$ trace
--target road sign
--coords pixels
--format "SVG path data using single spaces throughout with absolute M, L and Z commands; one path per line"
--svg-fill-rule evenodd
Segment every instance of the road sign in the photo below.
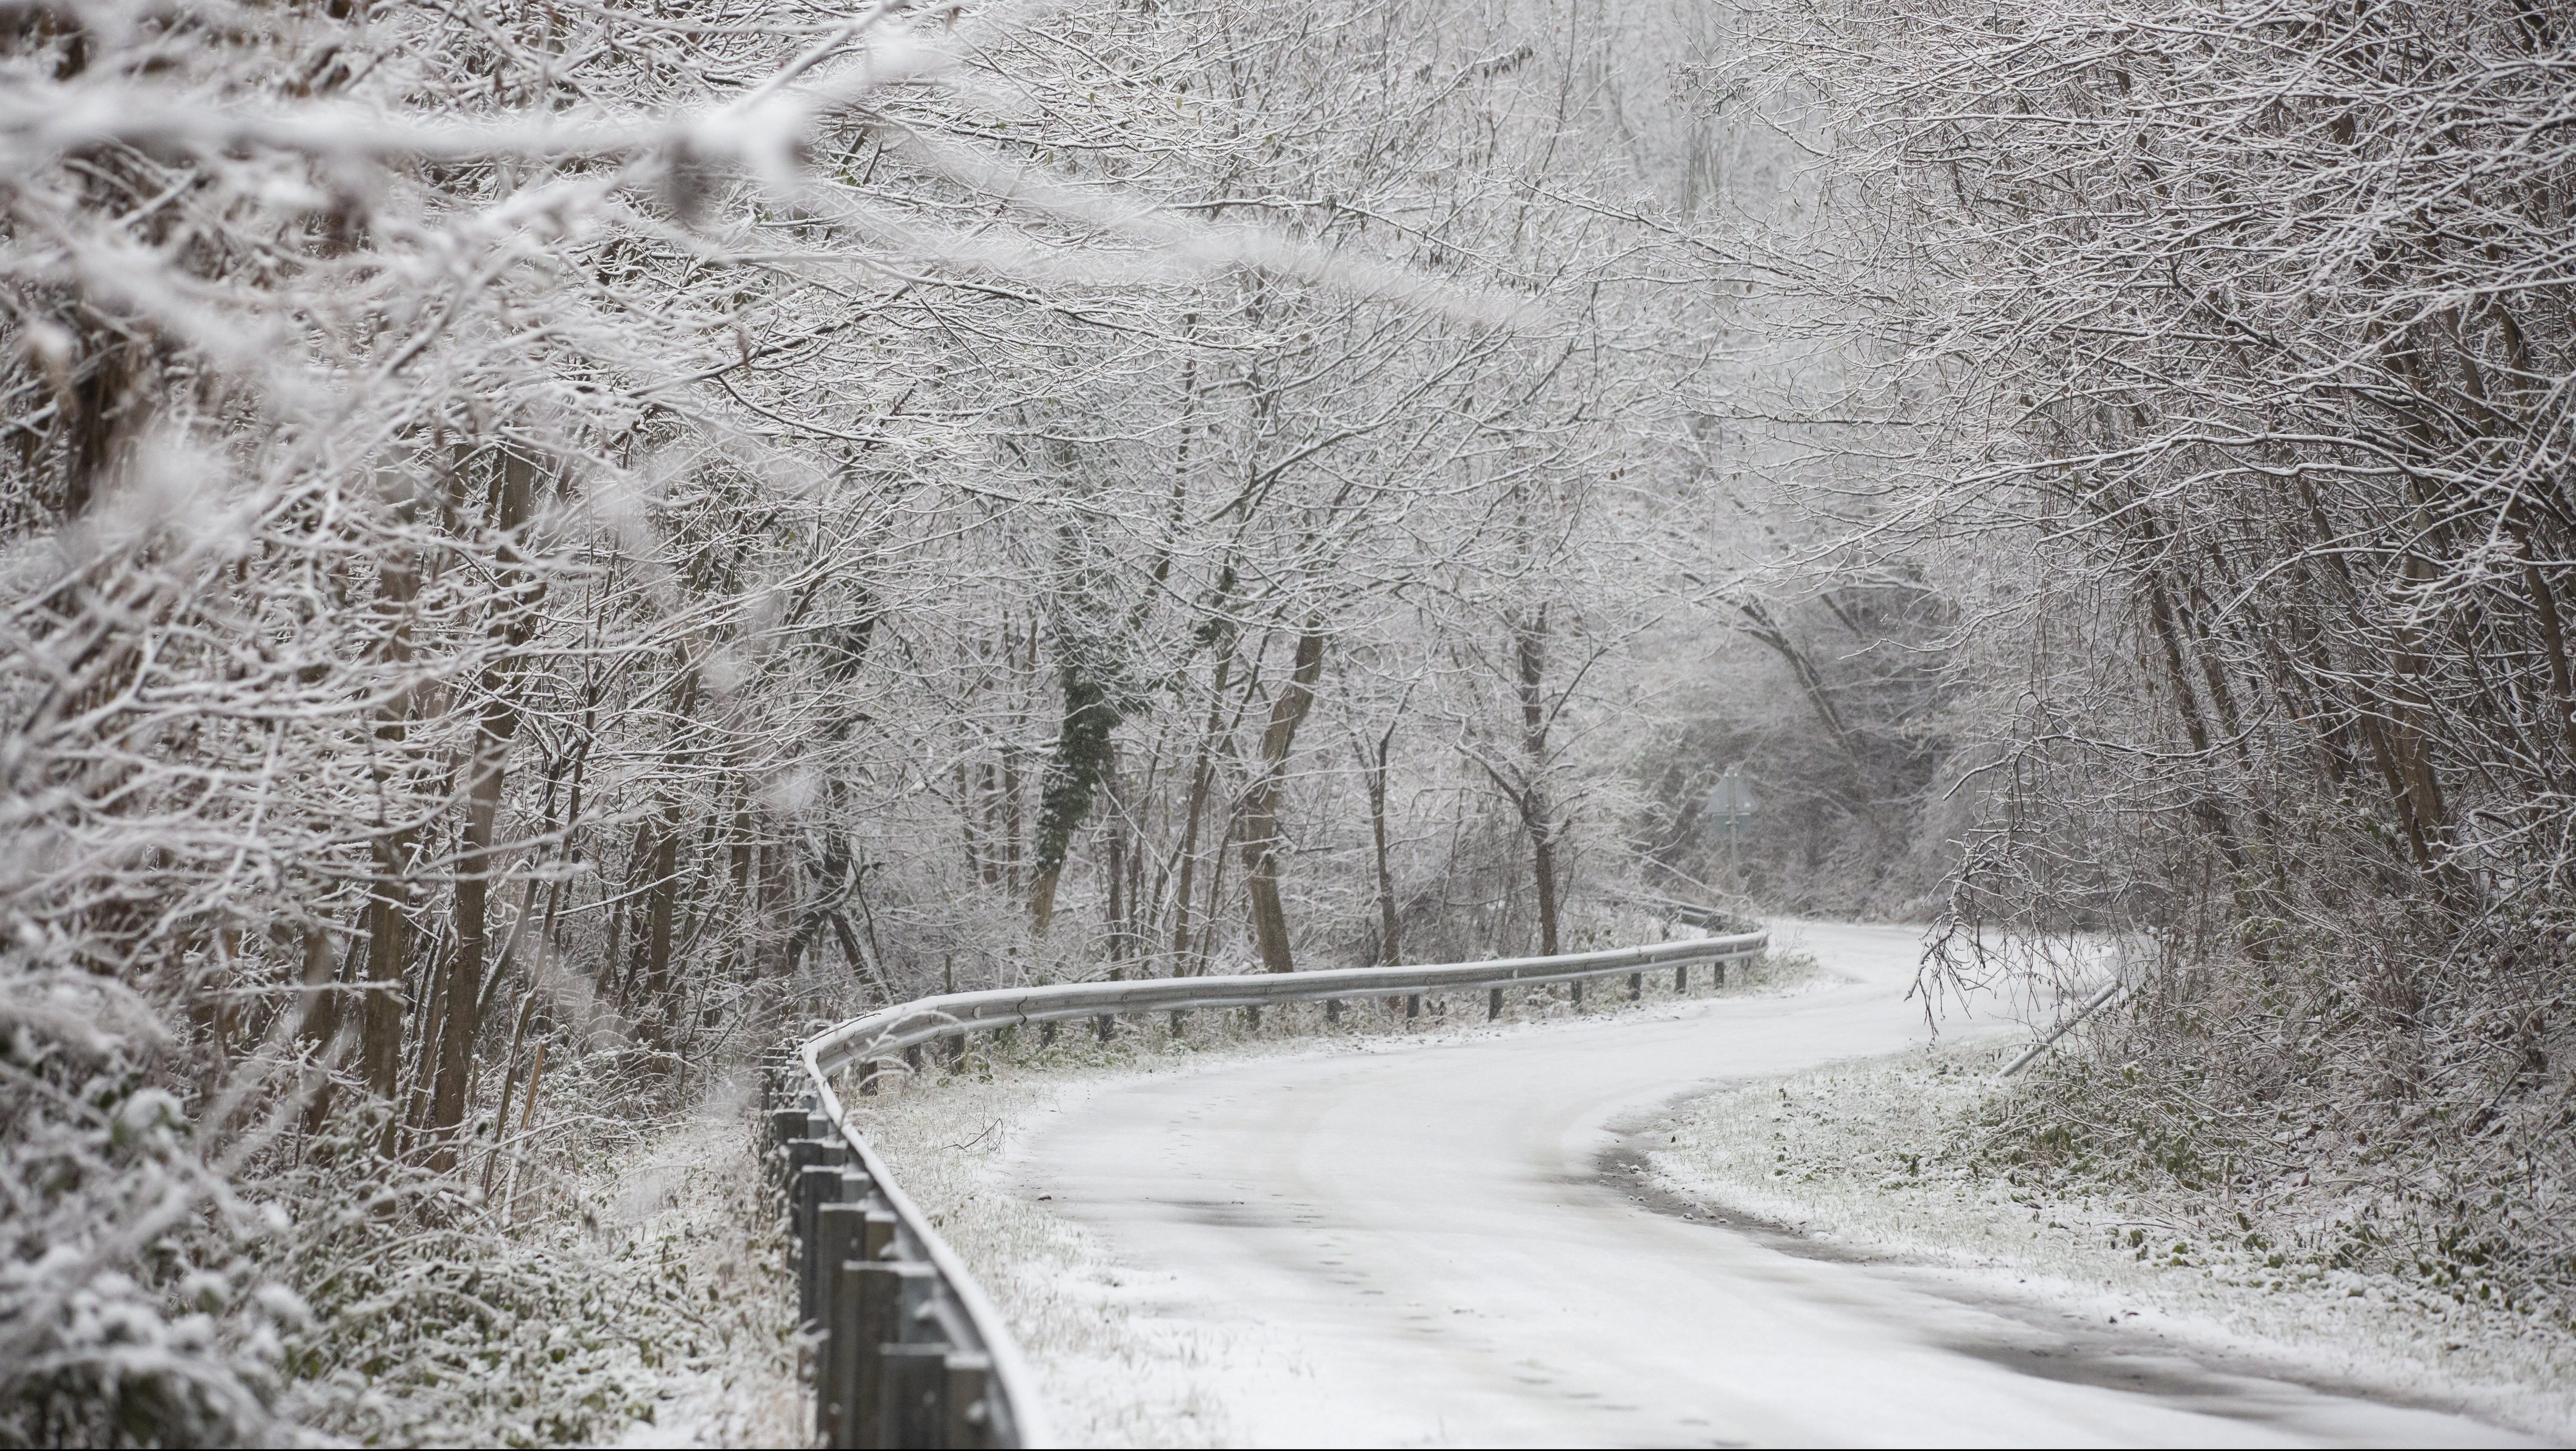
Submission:
M 1742 834 L 1750 825 L 1750 819 L 1758 809 L 1758 805 L 1739 767 L 1729 767 L 1709 791 L 1704 802 L 1704 813 L 1715 831 L 1730 841 Z

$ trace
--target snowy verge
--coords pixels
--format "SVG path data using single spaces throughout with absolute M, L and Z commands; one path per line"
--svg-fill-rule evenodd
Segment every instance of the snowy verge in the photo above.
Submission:
M 1400 1003 L 1351 1003 L 1339 1025 L 1325 1025 L 1320 1004 L 1267 1013 L 1260 1034 L 1247 1033 L 1242 1013 L 1191 1013 L 1177 1037 L 1166 1020 L 1130 1021 L 1106 1047 L 1069 1027 L 1052 1049 L 1022 1033 L 1010 1044 L 981 1046 L 963 1067 L 935 1065 L 873 1097 L 844 1093 L 853 1121 L 999 1305 L 1033 1365 L 1060 1435 L 1082 1445 L 1198 1446 L 1234 1444 L 1222 1387 L 1248 1376 L 1268 1380 L 1302 1374 L 1275 1345 L 1238 1340 L 1202 1322 L 1173 1323 L 1154 1314 L 1158 1275 L 1120 1262 L 1089 1231 L 1049 1211 L 1045 1187 L 1029 1185 L 1020 1167 L 1023 1146 L 1051 1119 L 1102 1093 L 1150 1076 L 1213 1071 L 1256 1059 L 1404 1051 L 1429 1044 L 1546 1031 L 1579 1015 L 1561 989 L 1534 995 L 1501 1023 L 1484 1023 L 1481 991 L 1426 1001 L 1424 1016 L 1407 1028 Z M 1580 1015 L 1678 1013 L 1712 996 L 1705 988 L 1684 999 L 1671 994 L 1664 978 L 1632 1005 L 1623 982 L 1595 984 Z M 1731 971 L 1723 996 L 1792 991 L 1814 981 L 1812 960 L 1784 955 Z
M 741 1079 L 718 1086 L 690 1112 L 661 1127 L 647 1125 L 575 1162 L 561 1162 L 542 1212 L 517 1223 L 461 1212 L 450 1225 L 389 1236 L 357 1207 L 344 1231 L 348 1263 L 308 1290 L 325 1311 L 298 1352 L 309 1375 L 289 1393 L 288 1414 L 326 1436 L 369 1444 L 492 1445 L 801 1445 L 807 1414 L 797 1376 L 793 1299 L 776 1202 L 763 1181 L 751 1089 Z
M 2528 1315 L 2447 1296 L 2422 1285 L 2286 1255 L 2254 1234 L 2217 1244 L 2112 1191 L 2035 1187 L 1971 1165 L 1985 1107 L 2014 1089 L 1993 1077 L 2000 1051 L 1989 1046 L 1937 1048 L 1724 1088 L 1687 1101 L 1665 1122 L 1632 1138 L 1653 1187 L 1714 1210 L 1765 1222 L 1799 1239 L 1914 1266 L 1970 1293 L 2100 1322 L 2132 1323 L 2215 1353 L 2255 1357 L 2294 1375 L 2447 1406 L 2557 1440 L 2576 1439 L 2576 1337 Z
M 684 1350 L 666 1360 L 653 1380 L 650 1412 L 627 1425 L 617 1444 L 629 1446 L 772 1446 L 804 1444 L 811 1413 L 798 1368 L 793 1280 L 783 1272 L 788 1254 L 782 1214 L 765 1172 L 766 1126 L 748 1113 L 753 1093 L 738 1080 L 712 1096 L 692 1117 L 601 1181 L 613 1224 L 601 1265 L 609 1272 L 657 1281 L 674 1309 L 665 1333 Z

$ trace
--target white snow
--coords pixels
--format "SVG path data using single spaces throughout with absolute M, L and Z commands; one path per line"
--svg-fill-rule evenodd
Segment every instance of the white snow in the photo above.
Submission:
M 473 1281 L 495 1314 L 458 1325 L 407 1306 L 388 1312 L 355 1352 L 405 1357 L 400 1374 L 344 1377 L 300 1388 L 299 1409 L 328 1435 L 352 1444 L 802 1445 L 809 1412 L 796 1375 L 793 1286 L 785 1272 L 780 1216 L 761 1176 L 760 1134 L 746 1083 L 719 1084 L 691 1113 L 665 1125 L 638 1125 L 633 1139 L 562 1170 L 543 1213 L 514 1233 L 474 1226 L 437 1241 L 435 1253 Z M 423 1279 L 423 1248 L 401 1245 L 384 1252 L 389 1270 Z
M 623 1166 L 603 1187 L 601 1274 L 653 1277 L 704 1306 L 687 1351 L 658 1361 L 651 1418 L 632 1421 L 614 1444 L 633 1447 L 802 1445 L 810 1419 L 807 1393 L 795 1374 L 793 1284 L 786 1272 L 783 1243 L 762 1172 L 760 1124 L 744 1114 L 748 1087 L 738 1082 L 711 1094 L 696 1114 Z
M 2292 1367 L 2312 1382 L 2368 1386 L 2375 1394 L 2464 1407 L 2483 1417 L 2563 1442 L 2576 1437 L 2576 1339 L 2531 1314 L 2302 1255 L 2213 1237 L 2202 1224 L 2102 1186 L 2056 1188 L 1965 1170 L 1940 1154 L 1994 1089 L 1995 1048 L 1990 1043 L 1845 1063 L 1699 1096 L 1641 1140 L 1657 1185 L 1694 1202 L 1790 1227 L 1809 1242 L 1891 1260 L 1935 1290 L 2021 1306 L 2030 1316 L 2124 1326 L 2124 1336 L 2168 1340 L 2203 1361 Z
M 1710 999 L 1531 1027 L 1215 1053 L 1162 1055 L 1149 1071 L 1099 1071 L 1041 1086 L 1016 1069 L 882 1100 L 872 1130 L 1016 1320 L 1067 1432 L 1098 1444 L 1368 1445 L 1797 1442 L 2040 1444 L 2516 1444 L 2515 1434 L 2456 1415 L 2323 1393 L 2165 1337 L 2032 1314 L 2029 1305 L 1898 1267 L 1790 1254 L 1768 1237 L 1649 1209 L 1598 1171 L 1618 1132 L 1693 1090 L 1927 1044 L 1921 1005 L 1904 1001 L 1917 949 L 1910 930 L 1808 926 L 1796 934 L 1841 980 L 1782 995 Z M 1951 1040 L 2009 1025 L 1952 1020 Z

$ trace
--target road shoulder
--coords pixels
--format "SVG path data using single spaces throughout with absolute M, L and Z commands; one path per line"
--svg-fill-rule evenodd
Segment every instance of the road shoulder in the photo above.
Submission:
M 2391 1403 L 2458 1412 L 2556 1441 L 2576 1440 L 2576 1337 L 2537 1320 L 2380 1276 L 2301 1261 L 2265 1244 L 2211 1243 L 2153 1208 L 2109 1194 L 2046 1189 L 1965 1168 L 1958 1149 L 1984 1096 L 1993 1092 L 1994 1046 L 1941 1048 L 1702 1091 L 1631 1125 L 1602 1161 L 1603 1174 L 1662 1212 L 1723 1225 L 1800 1256 L 1880 1264 L 1949 1298 L 1969 1300 L 2068 1337 L 2068 1352 L 2043 1366 L 2016 1349 L 2016 1368 L 2115 1385 L 2140 1374 L 2159 1344 L 2186 1351 L 2198 1364 Z

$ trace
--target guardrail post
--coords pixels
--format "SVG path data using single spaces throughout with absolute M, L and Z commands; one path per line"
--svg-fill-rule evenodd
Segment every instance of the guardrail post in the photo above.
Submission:
M 818 1376 L 816 1415 L 816 1443 L 833 1449 L 863 1446 L 864 1420 L 857 1382 L 863 1357 L 859 1338 L 856 1262 L 843 1265 L 836 1273 L 839 1283 L 827 1317 L 827 1332 L 822 1349 L 829 1378 Z
M 1642 984 L 1643 976 L 1641 972 L 1630 974 L 1628 983 L 1629 997 L 1632 1002 L 1640 1000 L 1642 993 Z
M 1261 1007 L 1257 1004 L 1247 1006 L 1247 1032 L 1257 1036 L 1260 1030 L 1261 1022 Z
M 861 1447 L 897 1447 L 907 1444 L 893 1434 L 897 1429 L 889 1401 L 889 1351 L 898 1350 L 914 1303 L 927 1296 L 935 1272 L 930 1266 L 877 1259 L 852 1261 L 847 1269 L 856 1286 L 855 1371 L 852 1377 L 855 1415 L 843 1421 L 850 1445 Z M 876 1228 L 871 1215 L 870 1236 L 873 1240 Z
M 872 1341 L 870 1327 L 863 1323 L 861 1285 L 863 1273 L 884 1256 L 894 1237 L 897 1222 L 891 1213 L 864 1204 L 874 1185 L 864 1171 L 844 1170 L 840 1200 L 820 1210 L 818 1234 L 826 1284 L 821 1320 L 826 1332 L 817 1371 L 817 1428 L 826 1446 L 845 1447 L 865 1444 L 870 1429 L 861 1412 L 862 1365 Z
M 789 1108 L 773 1108 L 769 1114 L 774 1143 L 782 1148 L 790 1142 L 805 1135 L 808 1119 L 806 1110 L 800 1106 Z
M 823 1151 L 829 1146 L 824 1141 L 805 1137 L 789 1139 L 782 1147 L 782 1162 L 778 1187 L 783 1194 L 794 1194 L 798 1174 L 807 1166 L 820 1162 Z
M 864 1061 L 859 1075 L 858 1093 L 863 1096 L 874 1096 L 878 1091 L 879 1065 L 875 1058 L 871 1057 Z
M 818 1324 L 822 1313 L 826 1260 L 820 1252 L 820 1214 L 823 1207 L 838 1200 L 843 1186 L 842 1169 L 836 1164 L 811 1164 L 800 1170 L 796 1183 L 796 1219 L 800 1245 L 800 1325 Z
M 1042 1049 L 1051 1047 L 1056 1043 L 1058 1023 L 1050 1018 L 1041 1024 L 1040 1045 Z
M 1326 1021 L 1328 1026 L 1338 1025 L 1342 1010 L 1342 1001 L 1338 999 L 1327 999 L 1325 1003 Z
M 1409 1021 L 1417 1019 L 1420 1015 L 1421 1003 L 1421 996 L 1418 992 L 1407 996 L 1406 1005 L 1406 1017 Z
M 1488 1021 L 1496 1020 L 1501 1016 L 1504 1006 L 1504 989 L 1497 987 L 1490 989 L 1488 1003 Z
M 1688 965 L 1684 964 L 1676 967 L 1675 974 L 1675 990 L 1677 994 L 1688 993 Z
M 1184 1031 L 1184 1020 L 1185 1016 L 1183 1010 L 1175 1009 L 1170 1014 L 1169 1035 L 1176 1040 L 1182 1038 Z
M 1098 1040 L 1103 1045 L 1110 1043 L 1114 1029 L 1115 1016 L 1110 1014 L 1101 1014 L 1096 1017 L 1096 1029 Z
M 971 1030 L 961 1030 L 955 1038 L 951 1066 L 951 1072 L 962 1072 L 967 1066 L 971 1046 L 972 1034 Z
M 915 1043 L 906 1046 L 902 1052 L 907 1069 L 917 1076 L 921 1067 L 921 1044 Z
M 985 1446 L 993 1417 L 987 1400 L 992 1365 L 988 1356 L 970 1352 L 953 1352 L 945 1358 L 946 1380 L 945 1397 L 947 1420 L 943 1445 L 952 1448 L 975 1448 Z
M 1571 1006 L 1578 1011 L 1582 1007 L 1584 981 L 1581 977 L 1571 979 L 1570 984 L 1571 991 L 1570 996 Z
M 825 1333 L 816 1373 L 816 1434 L 823 1446 L 846 1446 L 855 1421 L 854 1395 L 859 1333 L 857 1297 L 850 1267 L 862 1254 L 870 1213 L 863 1203 L 854 1202 L 866 1192 L 865 1175 L 845 1175 L 841 1201 L 823 1205 L 818 1212 L 818 1249 L 824 1286 L 820 1321 Z
M 888 1343 L 882 1347 L 881 1446 L 893 1448 L 935 1448 L 945 1446 L 949 1419 L 947 1361 L 952 1348 L 942 1343 Z
M 1725 986 L 1727 973 L 1727 958 L 1718 958 L 1713 965 L 1713 987 L 1720 990 Z

